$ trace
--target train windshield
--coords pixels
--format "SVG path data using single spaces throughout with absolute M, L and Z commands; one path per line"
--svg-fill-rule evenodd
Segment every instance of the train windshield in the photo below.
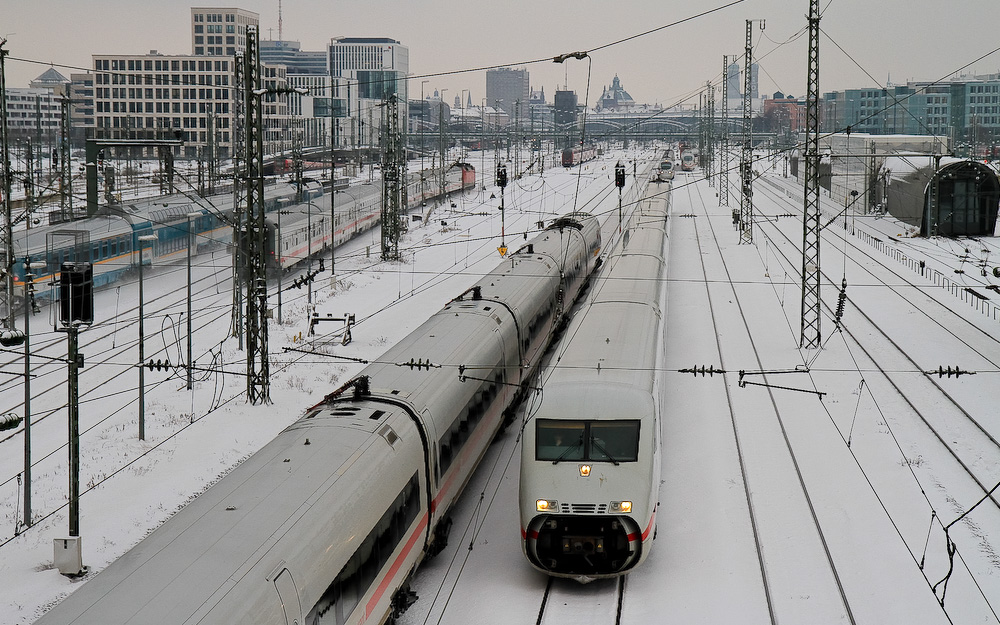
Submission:
M 673 165 L 672 166 L 672 162 L 668 161 L 662 161 L 660 165 L 660 169 L 663 170 L 671 170 Z
M 536 424 L 536 460 L 557 462 L 566 461 L 580 461 L 611 462 L 615 464 L 622 462 L 633 462 L 637 460 L 639 435 L 639 420 L 583 421 L 573 421 L 546 419 L 537 419 Z

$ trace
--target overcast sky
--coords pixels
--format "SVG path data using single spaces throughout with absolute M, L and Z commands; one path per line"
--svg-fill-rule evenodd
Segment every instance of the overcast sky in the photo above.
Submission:
M 595 48 L 726 5 L 734 0 L 507 0 L 503 2 L 432 0 L 282 0 L 282 38 L 301 41 L 303 49 L 320 50 L 335 36 L 380 36 L 394 38 L 409 48 L 411 74 L 422 75 L 498 65 L 527 67 L 533 89 L 544 88 L 548 102 L 564 81 L 583 98 L 588 83 L 588 61 L 572 59 L 560 66 L 547 59 L 559 54 Z M 807 40 L 805 33 L 781 46 L 805 29 L 809 0 L 744 0 L 719 11 L 593 52 L 588 101 L 592 104 L 616 74 L 636 102 L 670 104 L 689 98 L 702 85 L 721 76 L 723 54 L 743 54 L 746 19 L 765 19 L 765 30 L 753 25 L 754 57 L 761 63 L 760 92 L 805 95 Z M 822 0 L 820 91 L 883 85 L 888 77 L 895 83 L 943 78 L 999 46 L 997 0 Z M 22 87 L 48 67 L 14 59 L 52 62 L 66 76 L 71 70 L 58 65 L 90 67 L 92 54 L 141 54 L 153 49 L 166 54 L 191 54 L 189 0 L 5 0 L 0 20 L 0 36 L 8 38 L 7 86 Z M 443 88 L 448 101 L 467 88 L 475 104 L 485 96 L 485 71 L 412 79 L 410 96 L 419 99 L 422 79 L 426 95 Z M 260 13 L 262 38 L 278 39 L 278 0 L 246 0 L 214 6 L 237 6 Z M 1000 73 L 1000 51 L 970 66 L 965 73 Z

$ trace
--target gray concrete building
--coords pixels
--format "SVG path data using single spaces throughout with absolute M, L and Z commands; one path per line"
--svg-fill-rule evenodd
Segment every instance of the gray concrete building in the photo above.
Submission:
M 486 99 L 488 104 L 502 109 L 512 118 L 518 116 L 525 118 L 529 117 L 529 107 L 530 93 L 529 72 L 525 69 L 499 68 L 486 71 Z

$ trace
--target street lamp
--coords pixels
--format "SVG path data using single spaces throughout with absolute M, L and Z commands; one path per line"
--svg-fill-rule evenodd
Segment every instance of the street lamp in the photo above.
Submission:
M 466 99 L 464 96 L 465 92 L 471 94 L 470 89 L 462 89 L 460 95 L 460 108 L 462 112 L 462 134 L 459 139 L 461 143 L 461 160 L 465 162 L 465 139 L 468 129 L 466 114 Z
M 139 342 L 138 346 L 139 354 L 139 440 L 145 440 L 144 379 L 144 316 L 143 267 L 144 263 L 143 254 L 146 242 L 155 242 L 157 239 L 156 235 L 142 235 L 138 237 L 139 247 Z
M 424 135 L 427 122 L 428 104 L 424 98 L 424 84 L 429 83 L 429 79 L 421 81 L 421 118 L 422 118 L 420 138 L 421 160 L 421 171 L 423 168 L 423 158 L 425 150 L 425 139 Z
M 485 169 L 485 147 L 486 127 L 485 106 L 486 98 L 482 98 L 480 111 L 481 115 L 481 163 L 480 172 L 484 172 L 479 175 L 484 175 Z M 481 188 L 485 189 L 485 183 L 483 183 Z

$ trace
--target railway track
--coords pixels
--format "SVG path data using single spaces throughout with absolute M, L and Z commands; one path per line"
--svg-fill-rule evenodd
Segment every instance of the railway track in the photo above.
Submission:
M 849 284 L 842 324 L 835 324 L 837 313 L 829 303 L 823 304 L 826 343 L 821 351 L 802 355 L 802 370 L 809 370 L 810 387 L 820 392 L 837 389 L 851 374 L 862 383 L 853 401 L 871 403 L 867 418 L 878 423 L 860 438 L 855 428 L 860 415 L 843 415 L 843 409 L 827 413 L 879 502 L 885 517 L 906 547 L 913 564 L 952 622 L 965 622 L 964 612 L 998 614 L 988 597 L 999 590 L 991 577 L 995 567 L 996 527 L 1000 527 L 1000 511 L 996 489 L 1000 468 L 985 459 L 997 457 L 1000 423 L 989 409 L 992 383 L 981 375 L 961 378 L 935 374 L 939 365 L 960 363 L 968 373 L 996 374 L 1000 348 L 996 335 L 983 328 L 993 322 L 974 314 L 968 315 L 936 285 L 921 285 L 921 279 L 894 262 L 897 255 L 884 256 L 864 245 L 852 245 L 851 228 L 836 224 L 822 233 L 825 241 L 824 267 L 844 271 L 844 276 L 823 272 L 824 288 L 838 290 L 845 276 Z M 800 220 L 756 220 L 757 249 L 772 257 L 771 280 L 777 294 L 781 284 L 798 281 Z M 913 477 L 905 488 L 898 482 L 884 482 L 885 467 L 892 457 Z M 794 198 L 757 185 L 793 214 L 801 211 Z M 945 601 L 947 582 L 957 580 L 965 599 Z M 954 542 L 958 548 L 946 555 L 937 545 Z M 784 309 L 786 320 L 797 319 L 798 310 Z M 867 472 L 878 466 L 875 479 Z
M 912 376 L 906 372 L 933 371 L 937 366 L 930 360 L 950 351 L 945 347 L 957 346 L 964 355 L 956 360 L 967 370 L 999 370 L 1000 365 L 1000 339 L 974 324 L 966 317 L 934 297 L 922 297 L 923 291 L 918 290 L 912 295 L 897 285 L 908 282 L 907 277 L 879 256 L 862 247 L 853 247 L 852 255 L 861 254 L 868 262 L 860 263 L 855 255 L 851 262 L 878 286 L 881 293 L 888 293 L 902 301 L 907 309 L 926 320 L 927 336 L 921 342 L 892 333 L 891 321 L 880 314 L 874 302 L 865 302 L 863 298 L 851 298 L 848 322 L 840 330 L 859 344 L 864 354 L 933 437 L 975 484 L 980 495 L 986 495 L 1000 478 L 1000 469 L 982 459 L 996 456 L 1000 450 L 995 428 L 982 421 L 989 415 L 976 416 L 963 406 L 961 395 L 971 402 L 974 388 L 946 389 L 943 382 L 931 375 Z M 762 222 L 772 241 L 783 243 L 774 246 L 786 267 L 795 267 L 795 260 L 787 250 L 796 248 L 794 242 L 783 229 Z M 892 350 L 865 350 L 858 333 L 875 332 Z M 840 227 L 825 232 L 836 241 L 826 256 L 839 253 L 848 236 Z M 835 278 L 824 271 L 822 275 L 828 287 L 838 288 Z M 932 409 L 928 410 L 911 401 L 910 397 L 922 397 Z M 995 494 L 988 497 L 994 508 L 1000 509 L 1000 498 Z M 980 379 L 963 386 L 992 387 Z M 850 318 L 853 313 L 860 315 L 863 324 L 860 328 Z M 829 305 L 824 305 L 831 319 L 835 312 Z M 787 201 L 785 195 L 775 195 L 778 200 Z M 874 265 L 879 272 L 868 269 Z
M 622 607 L 625 597 L 627 575 L 615 579 L 599 580 L 583 585 L 572 580 L 549 577 L 543 595 L 536 625 L 563 625 L 570 623 L 581 625 L 621 625 Z
M 750 420 L 744 397 L 736 407 L 727 383 L 726 390 L 731 424 L 761 577 L 761 590 L 769 621 L 773 625 L 781 621 L 781 613 L 795 609 L 787 596 L 808 586 L 814 594 L 814 618 L 827 618 L 852 624 L 856 622 L 837 567 L 833 559 L 795 450 L 789 438 L 782 412 L 769 389 L 768 400 L 761 400 L 750 409 L 758 414 L 756 419 Z M 763 358 L 750 330 L 750 324 L 728 266 L 708 268 L 706 258 L 723 258 L 723 251 L 699 185 L 686 185 L 686 189 L 696 216 L 693 223 L 721 367 L 730 370 L 741 367 L 726 356 L 731 346 L 724 346 L 719 338 L 732 333 L 734 321 L 746 335 L 746 346 L 754 355 L 758 369 L 764 370 Z M 789 573 L 798 568 L 768 545 L 775 533 L 775 513 L 759 484 L 763 479 L 779 488 L 797 492 L 798 512 L 788 514 L 787 522 L 794 518 L 799 532 L 809 534 L 800 538 L 805 547 L 800 556 L 811 563 L 808 569 L 817 581 L 799 587 L 800 580 L 789 579 Z M 780 454 L 788 469 L 783 476 L 774 475 L 761 467 L 759 453 L 761 446 L 760 432 L 764 429 L 760 420 L 764 415 L 773 419 L 766 444 L 770 454 Z M 707 223 L 710 234 L 704 237 L 699 234 L 699 222 Z M 708 286 L 721 272 L 724 277 L 721 284 L 713 289 Z M 718 312 L 728 307 L 724 303 L 735 303 L 737 312 Z M 713 249 L 705 249 L 702 243 L 707 240 L 714 242 Z

